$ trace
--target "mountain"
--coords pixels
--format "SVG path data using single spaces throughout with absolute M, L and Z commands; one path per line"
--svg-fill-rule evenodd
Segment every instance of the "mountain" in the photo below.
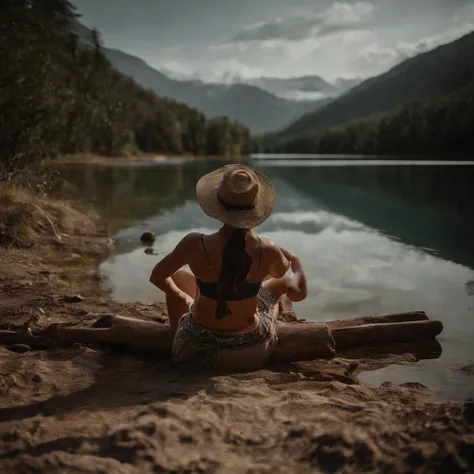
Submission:
M 451 93 L 468 85 L 474 79 L 474 31 L 457 40 L 441 46 L 407 60 L 381 75 L 368 79 L 323 107 L 299 119 L 283 131 L 280 136 L 284 138 L 303 135 L 327 128 L 341 125 L 354 120 L 386 112 L 414 99 L 427 99 Z
M 336 88 L 340 94 L 349 90 L 361 83 L 364 80 L 361 78 L 342 78 L 342 77 L 336 79 L 333 84 Z
M 304 134 L 282 140 L 278 137 L 267 136 L 254 139 L 254 150 L 261 152 L 299 153 L 320 154 L 351 154 L 388 155 L 425 156 L 442 155 L 454 160 L 457 155 L 470 156 L 474 150 L 474 79 L 469 85 L 453 93 L 428 99 L 410 101 L 391 111 L 350 122 L 345 125 Z
M 197 80 L 177 80 L 169 77 L 153 68 L 140 58 L 118 50 L 104 47 L 103 51 L 113 67 L 123 74 L 132 78 L 139 84 L 154 91 L 160 96 L 173 99 L 200 110 L 209 117 L 226 116 L 246 126 L 254 133 L 260 133 L 283 128 L 307 113 L 327 104 L 329 99 L 319 97 L 315 100 L 303 101 L 290 100 L 280 97 L 256 85 L 250 84 L 215 84 L 207 83 Z M 76 31 L 83 42 L 91 43 L 92 32 L 87 27 L 76 21 Z
M 225 115 L 247 126 L 254 134 L 282 128 L 303 115 L 327 103 L 329 99 L 321 99 L 303 102 L 294 101 L 278 97 L 273 94 L 253 85 L 245 84 L 210 84 L 195 80 L 181 81 L 172 79 L 148 65 L 145 61 L 121 51 L 104 48 L 104 52 L 114 67 L 123 74 L 131 77 L 139 84 L 154 91 L 161 96 L 180 101 L 191 107 L 200 109 L 205 115 L 212 117 Z

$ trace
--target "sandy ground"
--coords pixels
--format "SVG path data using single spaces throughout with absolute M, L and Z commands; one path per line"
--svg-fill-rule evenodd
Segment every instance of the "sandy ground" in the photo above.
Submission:
M 0 473 L 147 473 L 168 472 L 193 473 L 216 472 L 234 473 L 297 472 L 353 473 L 358 472 L 416 473 L 435 472 L 443 473 L 474 472 L 474 403 L 456 404 L 439 402 L 425 387 L 415 383 L 398 386 L 387 383 L 377 387 L 358 382 L 356 373 L 384 366 L 392 362 L 411 364 L 418 358 L 414 352 L 404 348 L 347 353 L 333 360 L 278 366 L 248 374 L 218 376 L 208 373 L 192 373 L 174 369 L 167 360 L 152 359 L 102 348 L 76 345 L 72 347 L 17 353 L 0 346 Z M 110 245 L 104 236 L 84 237 L 64 236 L 61 243 L 44 240 L 31 249 L 0 248 L 0 325 L 2 329 L 20 328 L 28 325 L 34 329 L 55 322 L 89 325 L 101 315 L 113 313 L 166 322 L 166 313 L 163 305 L 119 304 L 110 300 L 102 287 L 95 265 Z M 64 296 L 82 294 L 84 302 L 64 303 Z

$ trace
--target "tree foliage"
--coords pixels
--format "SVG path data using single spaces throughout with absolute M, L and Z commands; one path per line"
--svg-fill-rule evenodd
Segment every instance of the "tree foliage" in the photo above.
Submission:
M 246 128 L 225 118 L 208 119 L 201 113 L 182 104 L 159 97 L 153 92 L 145 89 L 113 69 L 103 53 L 98 32 L 94 30 L 90 46 L 80 43 L 72 25 L 76 14 L 73 6 L 68 0 L 3 0 L 0 4 L 0 125 L 0 167 L 4 169 L 18 169 L 43 158 L 69 153 L 88 153 L 112 156 L 123 154 L 126 149 L 173 154 L 188 153 L 197 155 L 214 154 L 229 156 L 247 153 L 251 147 L 249 133 Z
M 389 113 L 350 123 L 340 127 L 302 135 L 286 140 L 279 136 L 261 138 L 256 147 L 260 151 L 294 153 L 330 153 L 335 154 L 344 153 L 367 154 L 417 154 L 468 153 L 474 151 L 474 83 L 456 93 L 435 99 L 422 101 L 411 101 Z

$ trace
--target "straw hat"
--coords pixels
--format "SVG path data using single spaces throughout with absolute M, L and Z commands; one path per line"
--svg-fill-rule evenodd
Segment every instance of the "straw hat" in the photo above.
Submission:
M 265 175 L 256 170 L 240 164 L 230 164 L 222 167 L 206 175 L 199 180 L 196 187 L 197 201 L 207 215 L 238 229 L 248 229 L 256 227 L 262 223 L 270 216 L 275 203 L 276 195 L 271 182 Z

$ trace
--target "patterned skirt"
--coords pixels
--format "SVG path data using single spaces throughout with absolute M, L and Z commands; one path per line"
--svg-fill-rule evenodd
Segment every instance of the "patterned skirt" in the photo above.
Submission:
M 269 292 L 262 288 L 259 292 L 259 299 L 257 311 L 259 318 L 259 326 L 252 332 L 240 334 L 216 331 L 203 327 L 194 321 L 191 313 L 184 315 L 180 320 L 174 336 L 172 352 L 172 361 L 179 365 L 189 365 L 198 366 L 205 369 L 211 369 L 215 367 L 219 351 L 226 349 L 234 350 L 247 348 L 263 342 L 269 339 L 277 339 L 273 319 L 273 308 L 277 301 Z

